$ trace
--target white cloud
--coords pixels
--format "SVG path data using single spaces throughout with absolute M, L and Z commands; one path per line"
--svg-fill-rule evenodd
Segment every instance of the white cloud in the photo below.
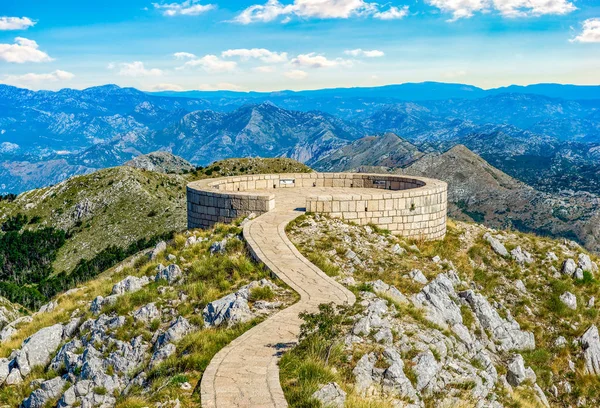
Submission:
M 288 78 L 296 80 L 300 80 L 305 78 L 309 75 L 304 71 L 300 70 L 292 70 L 284 73 L 284 75 Z
M 164 72 L 162 70 L 155 68 L 149 69 L 145 67 L 143 62 L 139 61 L 135 61 L 130 63 L 122 63 L 117 66 L 121 69 L 117 73 L 122 76 L 139 77 L 154 77 L 163 75 Z M 113 70 L 116 66 L 112 63 Z
M 255 67 L 254 70 L 255 72 L 264 73 L 271 73 L 275 72 L 275 68 L 272 66 L 258 66 L 260 67 Z
M 359 57 L 363 56 L 369 58 L 383 57 L 386 54 L 382 51 L 378 50 L 369 50 L 355 49 L 353 50 L 346 50 L 344 53 L 347 55 L 355 57 Z
M 325 56 L 314 53 L 307 54 L 303 54 L 299 55 L 291 61 L 292 64 L 298 66 L 302 67 L 319 68 L 328 68 L 338 66 L 344 66 L 348 67 L 352 66 L 352 61 L 339 58 L 337 58 L 334 60 L 327 59 Z
M 52 58 L 46 53 L 40 50 L 38 45 L 35 41 L 20 37 L 15 37 L 15 43 L 11 44 L 0 44 L 0 60 L 13 63 L 38 62 L 43 62 L 52 61 Z
M 462 18 L 470 18 L 477 12 L 487 12 L 491 10 L 495 10 L 505 17 L 521 17 L 547 15 L 549 14 L 562 15 L 569 13 L 577 9 L 574 4 L 566 0 L 426 0 L 429 4 L 440 9 L 444 12 L 452 13 L 453 17 L 450 21 L 455 21 Z
M 552 14 L 555 15 L 564 15 L 576 10 L 574 4 L 566 0 L 493 0 L 494 7 L 503 15 L 509 17 L 514 17 L 535 16 Z
M 166 83 L 158 83 L 160 84 L 156 84 L 151 87 L 151 90 L 156 91 L 181 91 L 185 89 L 182 86 L 174 84 Z
M 7 30 L 21 30 L 26 29 L 35 25 L 37 23 L 26 17 L 0 17 L 0 31 Z
M 279 63 L 286 62 L 288 58 L 288 54 L 284 52 L 280 53 L 275 52 L 262 48 L 255 48 L 251 49 L 232 49 L 224 51 L 221 55 L 223 58 L 234 57 L 240 57 L 243 61 L 248 60 L 252 58 L 261 60 L 266 63 Z
M 425 0 L 431 5 L 439 9 L 444 12 L 448 12 L 453 14 L 451 21 L 457 20 L 461 18 L 468 18 L 473 16 L 475 12 L 481 11 L 488 8 L 489 0 Z
M 391 7 L 386 11 L 381 11 L 380 6 L 376 3 L 372 3 L 361 0 L 295 0 L 290 4 L 283 4 L 278 0 L 268 0 L 267 3 L 252 5 L 241 12 L 233 21 L 243 24 L 248 24 L 256 22 L 267 22 L 272 21 L 282 16 L 285 16 L 281 23 L 286 23 L 290 21 L 290 16 L 296 16 L 302 18 L 341 19 L 345 19 L 356 16 L 371 16 L 381 19 L 391 19 L 404 17 L 408 11 L 403 8 Z
M 232 72 L 237 68 L 237 63 L 233 61 L 226 61 L 222 59 L 215 55 L 210 55 L 210 54 L 198 59 L 197 57 L 189 59 L 183 66 L 176 68 L 179 69 L 183 69 L 187 68 L 200 67 L 209 73 Z
M 571 42 L 592 43 L 600 43 L 600 18 L 591 18 L 584 21 L 582 25 L 582 32 L 577 36 L 571 40 Z
M 187 0 L 180 3 L 169 3 L 165 4 L 153 3 L 154 8 L 160 10 L 164 16 L 167 16 L 171 17 L 181 15 L 189 15 L 193 16 L 201 14 L 216 8 L 216 6 L 212 4 L 203 5 L 199 4 L 197 0 Z
M 387 10 L 382 12 L 377 12 L 373 14 L 374 18 L 382 20 L 390 20 L 401 19 L 407 16 L 409 12 L 409 7 L 407 6 L 400 8 L 393 6 Z
M 56 70 L 50 73 L 39 74 L 33 73 L 29 73 L 21 75 L 5 75 L 2 82 L 17 85 L 29 85 L 50 82 L 67 81 L 75 77 L 75 75 L 69 72 L 61 70 Z
M 197 57 L 194 54 L 186 52 L 178 52 L 173 54 L 173 56 L 177 59 L 181 60 L 190 59 L 194 59 Z

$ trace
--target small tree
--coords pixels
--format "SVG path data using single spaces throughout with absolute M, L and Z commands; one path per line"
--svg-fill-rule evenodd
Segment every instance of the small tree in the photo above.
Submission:
M 319 304 L 319 313 L 311 313 L 303 312 L 298 316 L 305 321 L 301 326 L 300 331 L 299 340 L 302 341 L 312 338 L 318 339 L 326 344 L 326 353 L 325 362 L 327 365 L 332 349 L 337 343 L 343 331 L 343 325 L 349 310 L 349 306 L 338 306 L 337 309 L 333 303 L 327 304 Z

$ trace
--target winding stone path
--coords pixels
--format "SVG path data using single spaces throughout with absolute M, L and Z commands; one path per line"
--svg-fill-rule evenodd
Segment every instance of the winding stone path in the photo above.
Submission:
M 339 304 L 356 302 L 354 295 L 302 256 L 286 236 L 285 225 L 304 212 L 305 196 L 299 188 L 293 189 L 282 189 L 277 192 L 275 209 L 258 217 L 244 226 L 244 236 L 256 258 L 261 261 L 276 275 L 300 295 L 301 299 L 293 305 L 277 313 L 245 333 L 215 355 L 203 375 L 201 385 L 202 408 L 265 407 L 288 407 L 279 380 L 278 362 L 283 351 L 296 343 L 302 321 L 298 316 L 303 311 L 315 312 L 319 304 L 332 302 Z

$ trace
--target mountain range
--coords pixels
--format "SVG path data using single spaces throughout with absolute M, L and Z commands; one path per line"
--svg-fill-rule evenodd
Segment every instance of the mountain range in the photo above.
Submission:
M 556 85 L 541 85 L 487 90 L 460 84 L 423 83 L 371 88 L 336 89 L 296 92 L 257 93 L 213 92 L 150 94 L 134 89 L 108 85 L 81 90 L 35 91 L 0 85 L 0 193 L 16 193 L 57 183 L 76 174 L 86 174 L 102 168 L 120 165 L 138 156 L 159 150 L 171 152 L 199 167 L 227 157 L 289 157 L 311 165 L 331 155 L 342 156 L 344 147 L 366 136 L 377 136 L 392 132 L 402 137 L 421 153 L 442 153 L 459 144 L 464 145 L 496 167 L 537 189 L 554 193 L 563 190 L 598 192 L 600 173 L 598 158 L 600 147 L 600 88 Z M 393 144 L 379 148 L 388 151 L 388 161 L 401 166 L 407 164 L 396 159 L 405 154 Z M 353 168 L 360 164 L 353 156 Z

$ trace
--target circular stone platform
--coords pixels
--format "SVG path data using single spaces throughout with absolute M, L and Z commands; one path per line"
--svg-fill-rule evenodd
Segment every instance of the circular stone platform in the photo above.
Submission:
M 227 223 L 252 213 L 259 215 L 274 210 L 283 199 L 287 202 L 293 201 L 301 210 L 320 213 L 354 222 L 360 225 L 372 224 L 404 237 L 431 240 L 443 238 L 446 231 L 447 183 L 437 180 L 411 176 L 355 173 L 299 173 L 291 174 L 251 175 L 202 180 L 190 183 L 187 187 L 188 228 L 207 228 L 218 222 Z

